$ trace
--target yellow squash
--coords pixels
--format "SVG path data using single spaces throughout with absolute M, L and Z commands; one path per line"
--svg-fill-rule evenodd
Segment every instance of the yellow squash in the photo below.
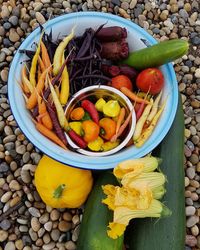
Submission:
M 46 204 L 54 208 L 75 208 L 79 207 L 86 201 L 87 197 L 91 190 L 93 182 L 92 173 L 88 170 L 83 170 L 76 168 L 70 167 L 54 160 L 46 156 L 43 156 L 38 165 L 35 174 L 35 182 L 36 188 L 42 199 Z

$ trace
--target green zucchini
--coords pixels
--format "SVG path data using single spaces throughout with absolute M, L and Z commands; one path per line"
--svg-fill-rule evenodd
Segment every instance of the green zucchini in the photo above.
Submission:
M 129 54 L 128 58 L 122 61 L 123 64 L 126 64 L 135 68 L 136 69 L 140 70 L 151 67 L 155 67 L 160 66 L 169 62 L 171 62 L 181 57 L 185 54 L 187 53 L 189 46 L 188 42 L 184 40 L 178 39 L 171 39 L 173 40 L 164 41 L 146 48 L 132 52 Z
M 113 220 L 113 211 L 108 210 L 107 206 L 102 203 L 102 201 L 105 197 L 102 190 L 102 185 L 110 184 L 117 185 L 117 180 L 111 172 L 107 171 L 100 174 L 90 195 L 86 204 L 81 225 L 80 232 L 77 245 L 77 250 L 122 250 L 123 246 L 123 237 L 119 237 L 119 238 L 115 240 L 108 237 L 107 232 L 107 227 L 109 223 Z
M 167 177 L 168 181 L 166 186 L 167 192 L 163 199 L 166 205 L 172 212 L 172 216 L 158 220 L 154 219 L 139 219 L 132 222 L 127 229 L 125 242 L 130 246 L 129 250 L 183 250 L 185 242 L 185 213 L 184 190 L 184 165 L 183 161 L 184 131 L 184 121 L 181 101 L 179 96 L 179 104 L 175 119 L 169 132 L 163 141 L 152 154 L 159 157 L 163 160 L 160 168 Z

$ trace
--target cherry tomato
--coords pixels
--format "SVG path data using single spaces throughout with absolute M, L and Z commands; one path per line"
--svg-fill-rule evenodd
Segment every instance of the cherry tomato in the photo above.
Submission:
M 99 122 L 100 127 L 103 128 L 104 133 L 101 134 L 101 138 L 102 137 L 107 140 L 110 140 L 115 133 L 116 131 L 116 122 L 110 118 L 104 117 L 106 118 L 102 118 Z
M 93 141 L 97 139 L 100 131 L 100 127 L 94 122 L 90 120 L 87 120 L 82 122 L 82 128 L 84 132 L 84 138 L 83 136 L 84 141 L 89 142 Z
M 163 87 L 164 85 L 164 77 L 162 73 L 159 69 L 155 68 L 149 68 L 140 72 L 138 76 L 137 75 L 136 83 L 137 87 L 142 91 L 147 93 L 148 92 L 153 95 L 155 95 L 159 93 Z
M 123 75 L 119 75 L 117 76 L 112 78 L 111 82 L 111 86 L 120 90 L 122 88 L 120 87 L 125 87 L 129 89 L 130 90 L 132 90 L 132 83 L 131 81 L 127 76 Z

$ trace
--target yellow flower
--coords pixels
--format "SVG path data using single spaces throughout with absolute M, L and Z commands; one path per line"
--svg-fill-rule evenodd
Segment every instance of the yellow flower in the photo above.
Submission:
M 120 236 L 122 236 L 126 228 L 126 225 L 117 223 L 110 222 L 112 223 L 109 223 L 109 230 L 107 230 L 107 233 L 109 237 L 115 239 L 119 237 Z
M 114 210 L 115 208 L 115 204 L 114 206 L 115 200 L 115 196 L 117 187 L 107 184 L 109 185 L 102 186 L 102 188 L 105 195 L 106 193 L 107 197 L 103 200 L 102 201 L 103 203 L 107 205 L 110 210 Z

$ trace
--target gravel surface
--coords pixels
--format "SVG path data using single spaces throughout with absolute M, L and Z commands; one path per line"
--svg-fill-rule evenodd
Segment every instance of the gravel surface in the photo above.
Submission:
M 199 153 L 200 147 L 200 33 L 200 5 L 199 0 L 96 0 L 70 0 L 66 1 L 60 0 L 53 1 L 47 0 L 22 0 L 18 1 L 14 0 L 7 1 L 0 0 L 0 136 L 0 249 L 11 250 L 20 249 L 27 250 L 36 249 L 75 250 L 81 217 L 81 209 L 73 210 L 59 210 L 50 208 L 42 202 L 34 187 L 33 178 L 36 166 L 41 157 L 41 153 L 27 140 L 18 127 L 12 115 L 7 97 L 7 82 L 9 66 L 16 50 L 27 35 L 38 26 L 38 22 L 42 24 L 56 16 L 71 12 L 92 10 L 113 13 L 133 21 L 141 26 L 157 39 L 161 41 L 176 38 L 182 38 L 190 41 L 191 45 L 189 54 L 176 61 L 174 65 L 182 97 L 185 119 L 185 197 L 187 228 L 186 249 L 200 249 L 199 223 L 200 209 L 199 197 L 200 191 L 199 177 L 200 169 Z

